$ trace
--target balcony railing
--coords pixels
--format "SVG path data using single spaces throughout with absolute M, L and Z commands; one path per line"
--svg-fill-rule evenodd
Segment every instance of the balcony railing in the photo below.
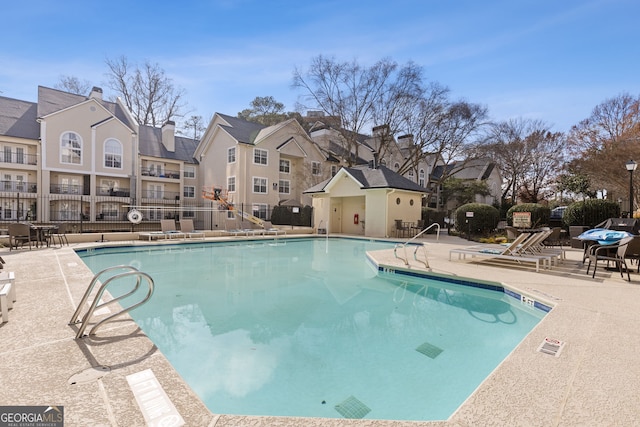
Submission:
M 63 194 L 84 195 L 88 195 L 83 192 L 83 186 L 79 185 L 74 185 L 54 184 L 50 184 L 50 194 Z
M 180 179 L 180 170 L 166 170 L 158 171 L 157 168 L 153 168 L 141 167 L 141 176 L 147 176 L 161 178 L 176 179 Z
M 161 200 L 180 200 L 180 192 L 165 191 L 161 192 L 150 190 L 142 190 L 142 198 Z
M 14 192 L 33 193 L 37 193 L 37 184 L 33 183 L 21 181 L 0 181 L 0 192 Z
M 101 196 L 124 197 L 130 197 L 130 189 L 126 188 L 122 188 L 112 189 L 101 187 L 97 187 L 96 190 L 96 195 Z
M 16 152 L 12 152 L 0 151 L 0 163 L 20 164 L 33 165 L 37 165 L 37 155 L 32 154 L 28 154 Z

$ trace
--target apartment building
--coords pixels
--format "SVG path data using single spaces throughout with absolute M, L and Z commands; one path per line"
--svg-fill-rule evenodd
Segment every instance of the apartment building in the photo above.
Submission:
M 234 216 L 226 210 L 222 219 L 219 210 L 232 205 L 258 218 L 269 219 L 271 209 L 278 205 L 298 207 L 312 204 L 312 196 L 305 191 L 335 176 L 343 166 L 381 165 L 396 173 L 412 156 L 413 142 L 410 134 L 395 138 L 385 126 L 375 127 L 371 135 L 355 134 L 356 147 L 345 148 L 342 134 L 337 130 L 335 120 L 317 114 L 309 116 L 311 130 L 307 132 L 294 118 L 271 126 L 265 126 L 221 113 L 215 113 L 200 141 L 177 135 L 174 122 L 167 122 L 161 128 L 139 125 L 122 102 L 103 100 L 102 90 L 94 87 L 87 97 L 41 86 L 35 103 L 0 96 L 0 221 L 30 220 L 40 222 L 70 221 L 85 224 L 84 230 L 108 230 L 120 221 L 124 230 L 128 226 L 127 213 L 134 208 L 141 212 L 146 223 L 166 218 L 190 217 L 201 228 L 224 227 L 224 218 Z M 430 177 L 436 168 L 437 159 L 433 156 L 411 165 L 403 176 L 427 191 Z M 499 183 L 495 173 L 482 175 Z M 224 196 L 224 203 L 213 199 L 212 194 Z
M 175 125 L 169 121 L 162 129 L 138 125 L 127 109 L 119 100 L 112 102 L 103 99 L 101 89 L 95 87 L 87 97 L 40 86 L 37 101 L 32 102 L 0 97 L 0 206 L 2 210 L 0 216 L 3 221 L 28 220 L 41 222 L 62 221 L 78 221 L 93 225 L 98 230 L 101 222 L 126 221 L 126 213 L 134 206 L 138 206 L 148 220 L 159 219 L 180 211 L 176 206 L 185 197 L 194 201 L 198 199 L 197 164 L 193 156 L 197 141 L 175 136 Z

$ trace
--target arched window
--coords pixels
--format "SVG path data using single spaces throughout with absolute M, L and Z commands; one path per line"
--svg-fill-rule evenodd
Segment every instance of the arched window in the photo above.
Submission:
M 419 172 L 419 180 L 418 182 L 420 186 L 425 187 L 425 174 L 424 169 L 420 169 Z
M 395 162 L 397 163 L 394 163 L 394 167 L 395 171 L 398 171 L 400 167 L 399 163 Z
M 62 134 L 60 146 L 60 159 L 61 163 L 76 164 L 82 164 L 82 143 L 81 139 L 79 135 L 73 132 L 66 132 Z
M 123 150 L 122 145 L 118 140 L 110 138 L 105 141 L 104 148 L 104 167 L 111 168 L 115 168 L 122 169 L 122 154 Z

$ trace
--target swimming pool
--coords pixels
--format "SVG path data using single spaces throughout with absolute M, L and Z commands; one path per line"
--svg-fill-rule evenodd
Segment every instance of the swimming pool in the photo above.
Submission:
M 504 293 L 437 280 L 381 272 L 366 259 L 366 251 L 394 247 L 387 242 L 346 239 L 319 239 L 309 238 L 124 248 L 102 248 L 78 253 L 93 272 L 118 264 L 134 265 L 154 278 L 157 288 L 150 301 L 130 314 L 213 412 L 233 414 L 408 420 L 446 420 L 456 409 L 541 320 L 545 312 L 518 301 Z

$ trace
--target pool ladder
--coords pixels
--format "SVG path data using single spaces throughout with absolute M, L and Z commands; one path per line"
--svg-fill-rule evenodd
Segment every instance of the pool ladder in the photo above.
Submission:
M 415 236 L 405 242 L 400 244 L 396 244 L 394 248 L 394 256 L 404 262 L 405 266 L 409 266 L 408 255 L 407 256 L 406 246 L 414 240 L 421 236 L 433 227 L 437 227 L 437 240 L 439 240 L 440 228 L 439 223 L 433 223 L 428 227 L 423 230 Z M 427 256 L 427 251 L 424 243 L 419 244 L 415 244 L 415 249 L 413 255 L 415 261 L 423 263 L 427 269 L 431 269 L 430 268 Z M 424 259 L 418 259 L 418 251 L 422 248 Z M 397 251 L 400 248 L 402 248 L 404 253 L 404 258 L 400 255 L 399 255 Z
M 141 272 L 135 267 L 127 265 L 120 265 L 107 268 L 101 271 L 94 276 L 68 325 L 74 325 L 81 324 L 76 335 L 76 339 L 85 337 L 84 333 L 95 311 L 108 305 L 113 304 L 135 293 L 139 288 L 144 278 L 148 286 L 147 295 L 140 301 L 120 310 L 96 323 L 91 329 L 88 335 L 95 335 L 98 328 L 116 317 L 128 312 L 149 300 L 153 293 L 154 289 L 154 281 L 148 274 Z M 135 285 L 132 290 L 105 303 L 99 304 L 102 296 L 107 287 L 113 282 L 127 277 L 135 277 Z M 111 275 L 99 288 L 90 306 L 80 321 L 79 320 L 82 310 L 86 303 L 93 289 L 98 282 L 101 276 L 116 272 L 117 270 L 124 271 L 120 273 Z

